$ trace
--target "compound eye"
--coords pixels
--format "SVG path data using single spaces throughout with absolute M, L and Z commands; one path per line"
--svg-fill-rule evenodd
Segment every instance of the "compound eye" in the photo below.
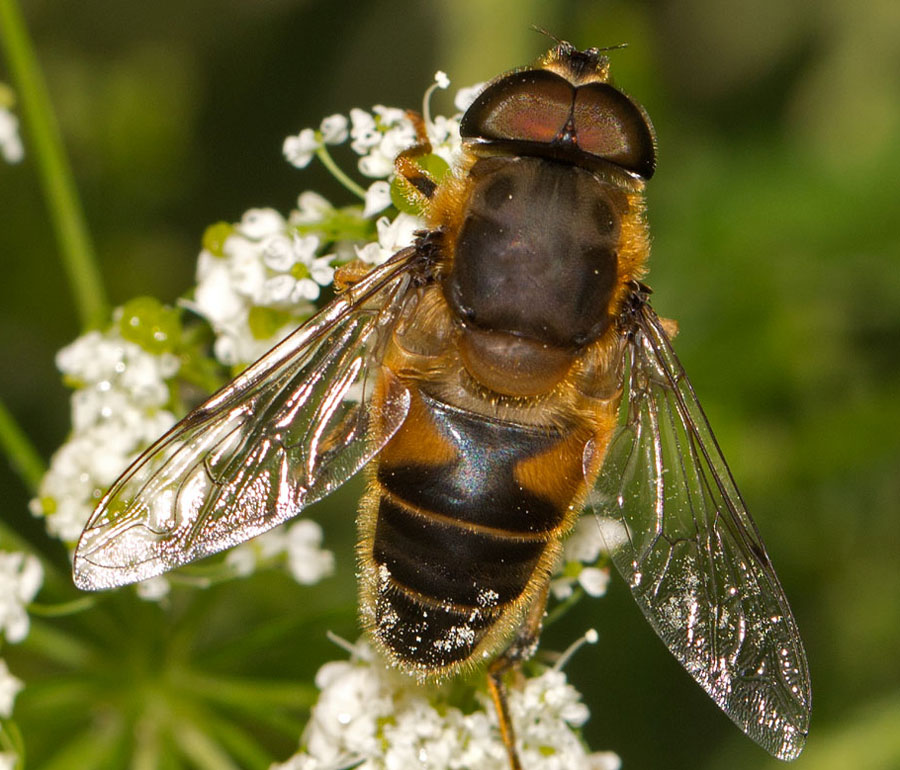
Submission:
M 476 99 L 463 116 L 460 126 L 460 133 L 463 138 L 477 137 L 492 140 L 523 141 L 550 144 L 562 131 L 571 115 L 573 88 L 566 80 L 553 73 L 543 70 L 529 70 L 512 74 L 489 86 Z
M 576 89 L 573 117 L 578 146 L 583 151 L 609 161 L 648 180 L 655 170 L 656 158 L 654 134 L 649 118 L 640 106 L 633 102 L 624 94 L 607 83 L 589 83 Z

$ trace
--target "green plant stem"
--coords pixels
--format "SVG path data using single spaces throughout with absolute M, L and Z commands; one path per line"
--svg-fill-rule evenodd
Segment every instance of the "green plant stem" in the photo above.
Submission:
M 238 766 L 231 761 L 223 747 L 216 741 L 194 726 L 190 721 L 183 720 L 172 725 L 172 731 L 175 742 L 185 757 L 201 770 L 239 770 Z
M 107 300 L 86 223 L 43 77 L 38 65 L 17 0 L 0 0 L 0 34 L 9 68 L 17 90 L 29 142 L 27 152 L 34 157 L 65 270 L 83 328 L 97 328 L 108 320 Z
M 349 191 L 364 201 L 366 194 L 366 190 L 356 183 L 339 168 L 326 148 L 323 146 L 316 150 L 316 155 L 323 164 L 334 177 Z
M 48 604 L 32 602 L 28 607 L 28 611 L 33 615 L 47 618 L 64 617 L 79 613 L 86 610 L 90 609 L 97 604 L 97 598 L 93 595 L 89 596 L 82 596 L 70 601 L 53 604 Z
M 585 593 L 581 587 L 576 587 L 571 595 L 557 605 L 548 613 L 543 622 L 543 626 L 547 627 L 558 621 L 562 617 L 574 606 L 582 599 Z
M 0 400 L 0 446 L 10 461 L 11 465 L 24 482 L 32 494 L 36 493 L 41 480 L 46 470 L 43 460 L 24 432 L 15 421 L 3 402 Z

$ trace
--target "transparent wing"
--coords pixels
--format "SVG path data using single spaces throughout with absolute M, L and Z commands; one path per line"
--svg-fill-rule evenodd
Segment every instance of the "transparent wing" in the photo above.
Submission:
M 410 393 L 380 363 L 384 347 L 406 303 L 415 274 L 424 265 L 414 247 L 401 252 L 344 293 L 193 412 L 146 451 L 112 487 L 92 515 L 75 550 L 74 580 L 81 589 L 96 590 L 142 580 L 254 537 L 293 516 L 346 481 L 381 449 L 406 418 Z
M 619 426 L 609 447 L 589 505 L 596 513 L 612 557 L 649 622 L 683 666 L 724 711 L 751 738 L 780 759 L 793 759 L 801 752 L 807 735 L 811 698 L 806 657 L 793 616 L 753 521 L 749 516 L 696 396 L 656 314 L 645 302 L 636 307 L 626 349 L 626 385 Z

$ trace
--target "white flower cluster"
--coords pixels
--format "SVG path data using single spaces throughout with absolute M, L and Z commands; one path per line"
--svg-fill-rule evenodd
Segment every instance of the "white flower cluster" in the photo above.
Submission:
M 416 143 L 416 130 L 407 110 L 376 104 L 371 111 L 354 108 L 350 110 L 349 117 L 337 114 L 324 118 L 318 130 L 307 128 L 285 140 L 282 151 L 291 164 L 298 168 L 306 168 L 313 156 L 329 145 L 340 145 L 350 139 L 350 148 L 360 157 L 357 163 L 360 173 L 369 178 L 384 179 L 393 174 L 395 157 Z M 482 84 L 460 90 L 453 101 L 458 113 L 450 117 L 440 116 L 431 117 L 429 101 L 434 89 L 447 89 L 450 82 L 445 73 L 439 71 L 435 76 L 435 81 L 424 96 L 422 113 L 426 131 L 434 153 L 451 164 L 459 148 L 459 124 L 462 112 L 469 106 L 483 86 Z
M 423 221 L 418 217 L 401 212 L 392 220 L 385 216 L 378 219 L 376 225 L 378 240 L 357 248 L 357 255 L 360 260 L 372 265 L 380 265 L 400 250 L 412 244 L 414 240 L 414 233 L 423 227 Z
M 352 766 L 364 770 L 398 770 L 415 767 L 424 770 L 507 770 L 509 761 L 501 739 L 494 707 L 485 693 L 478 694 L 480 707 L 468 714 L 447 703 L 440 689 L 427 689 L 383 664 L 365 643 L 357 643 L 353 660 L 326 663 L 316 675 L 316 686 L 322 691 L 303 736 L 303 749 L 284 763 L 273 766 L 271 770 L 335 770 Z M 517 748 L 524 767 L 534 770 L 617 770 L 620 764 L 617 756 L 608 752 L 588 753 L 577 731 L 589 719 L 588 710 L 561 671 L 551 669 L 526 681 L 523 687 L 509 692 L 509 705 L 517 740 Z
M 24 607 L 31 602 L 43 583 L 43 569 L 35 556 L 17 552 L 5 552 L 0 552 L 0 631 L 9 643 L 18 643 L 26 638 L 29 628 L 29 619 Z M 0 715 L 4 711 L 0 707 Z
M 8 643 L 18 643 L 24 640 L 28 633 L 30 625 L 25 607 L 34 599 L 43 582 L 43 570 L 38 559 L 30 554 L 2 551 L 0 555 L 0 632 Z M 10 672 L 6 661 L 0 657 L 0 719 L 11 718 L 16 697 L 25 684 Z M 15 767 L 18 759 L 13 752 L 1 752 L 0 757 L 0 770 Z
M 323 151 L 326 145 L 338 145 L 350 140 L 350 148 L 358 156 L 357 165 L 361 174 L 374 180 L 365 191 L 363 217 L 372 217 L 391 205 L 390 185 L 386 180 L 393 174 L 395 157 L 417 142 L 415 127 L 406 110 L 376 104 L 371 111 L 354 108 L 350 110 L 349 117 L 337 114 L 324 118 L 318 130 L 307 128 L 285 140 L 283 150 L 285 157 L 299 169 L 308 165 L 314 155 Z M 449 117 L 438 115 L 431 117 L 430 97 L 437 88 L 446 89 L 450 81 L 443 72 L 438 72 L 432 85 L 424 95 L 422 112 L 424 127 L 433 152 L 451 166 L 460 148 L 459 124 L 462 114 L 482 89 L 483 84 L 459 90 L 453 102 L 457 112 Z M 356 256 L 364 262 L 374 265 L 381 264 L 396 252 L 412 243 L 414 232 L 424 226 L 421 218 L 402 212 L 392 219 L 385 216 L 376 221 L 378 241 L 356 248 Z
M 229 366 L 245 365 L 255 360 L 312 314 L 322 287 L 333 282 L 335 254 L 318 255 L 322 243 L 316 234 L 300 235 L 292 222 L 273 209 L 250 209 L 223 242 L 220 254 L 204 249 L 198 257 L 197 283 L 191 308 L 208 320 L 217 334 L 214 351 L 218 360 Z M 308 224 L 316 213 L 323 217 L 330 207 L 324 199 L 312 201 L 307 196 L 295 218 L 305 218 Z
M 12 164 L 20 162 L 24 156 L 24 148 L 19 133 L 19 120 L 11 111 L 14 101 L 14 96 L 12 90 L 4 84 L 0 82 L 0 153 L 6 162 Z
M 322 548 L 323 534 L 320 525 L 309 519 L 301 519 L 295 523 L 273 529 L 228 552 L 225 563 L 238 575 L 250 575 L 258 565 L 285 556 L 289 572 L 300 585 L 314 585 L 334 572 L 334 556 L 332 552 Z
M 334 221 L 336 210 L 328 201 L 311 191 L 301 194 L 297 209 L 286 218 L 272 209 L 252 209 L 228 233 L 219 248 L 206 248 L 200 253 L 194 299 L 186 304 L 210 322 L 217 334 L 214 351 L 218 360 L 230 366 L 245 365 L 255 360 L 311 315 L 322 288 L 333 282 L 334 266 L 356 258 L 375 266 L 413 242 L 413 233 L 423 225 L 421 218 L 403 212 L 392 218 L 382 217 L 376 222 L 377 240 L 361 246 L 348 239 L 330 240 L 325 233 L 327 223 Z M 406 110 L 376 104 L 371 112 L 354 108 L 347 116 L 336 114 L 323 119 L 318 130 L 307 128 L 286 139 L 282 148 L 287 161 L 302 169 L 318 154 L 338 178 L 364 198 L 364 208 L 356 214 L 360 220 L 371 218 L 391 205 L 390 186 L 386 180 L 393 174 L 396 155 L 416 143 L 416 130 Z M 433 90 L 450 85 L 445 75 L 439 72 L 424 99 L 423 121 L 434 154 L 451 163 L 458 150 L 460 115 L 431 117 L 428 101 Z M 348 142 L 358 157 L 358 171 L 374 181 L 365 191 L 343 175 L 324 150 L 327 145 L 339 145 Z M 464 111 L 481 87 L 460 90 L 455 101 L 456 109 Z
M 106 332 L 91 331 L 58 352 L 56 362 L 68 381 L 77 387 L 71 398 L 72 432 L 69 438 L 52 457 L 50 467 L 39 486 L 39 496 L 29 505 L 35 515 L 44 516 L 48 532 L 70 545 L 77 540 L 100 496 L 139 453 L 174 424 L 175 416 L 165 408 L 169 400 L 168 380 L 176 374 L 180 365 L 178 358 L 169 353 L 154 355 L 122 337 L 115 326 Z

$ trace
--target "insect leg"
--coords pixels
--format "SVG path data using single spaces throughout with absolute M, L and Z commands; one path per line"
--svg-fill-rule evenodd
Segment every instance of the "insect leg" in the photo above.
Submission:
M 521 770 L 521 766 L 515 746 L 515 736 L 508 705 L 507 690 L 503 680 L 505 674 L 533 655 L 538 643 L 548 595 L 548 586 L 545 586 L 535 599 L 512 641 L 502 654 L 493 661 L 488 668 L 487 677 L 488 688 L 497 713 L 500 733 L 509 758 L 511 770 Z
M 424 210 L 432 198 L 437 187 L 437 182 L 416 160 L 432 153 L 432 147 L 428 137 L 425 122 L 421 115 L 412 111 L 407 111 L 407 117 L 412 122 L 416 133 L 416 143 L 399 154 L 394 161 L 396 176 L 395 182 L 398 186 L 400 192 L 412 206 Z
M 372 265 L 360 259 L 355 259 L 336 268 L 333 281 L 335 289 L 338 293 L 342 292 L 360 282 L 372 269 Z

